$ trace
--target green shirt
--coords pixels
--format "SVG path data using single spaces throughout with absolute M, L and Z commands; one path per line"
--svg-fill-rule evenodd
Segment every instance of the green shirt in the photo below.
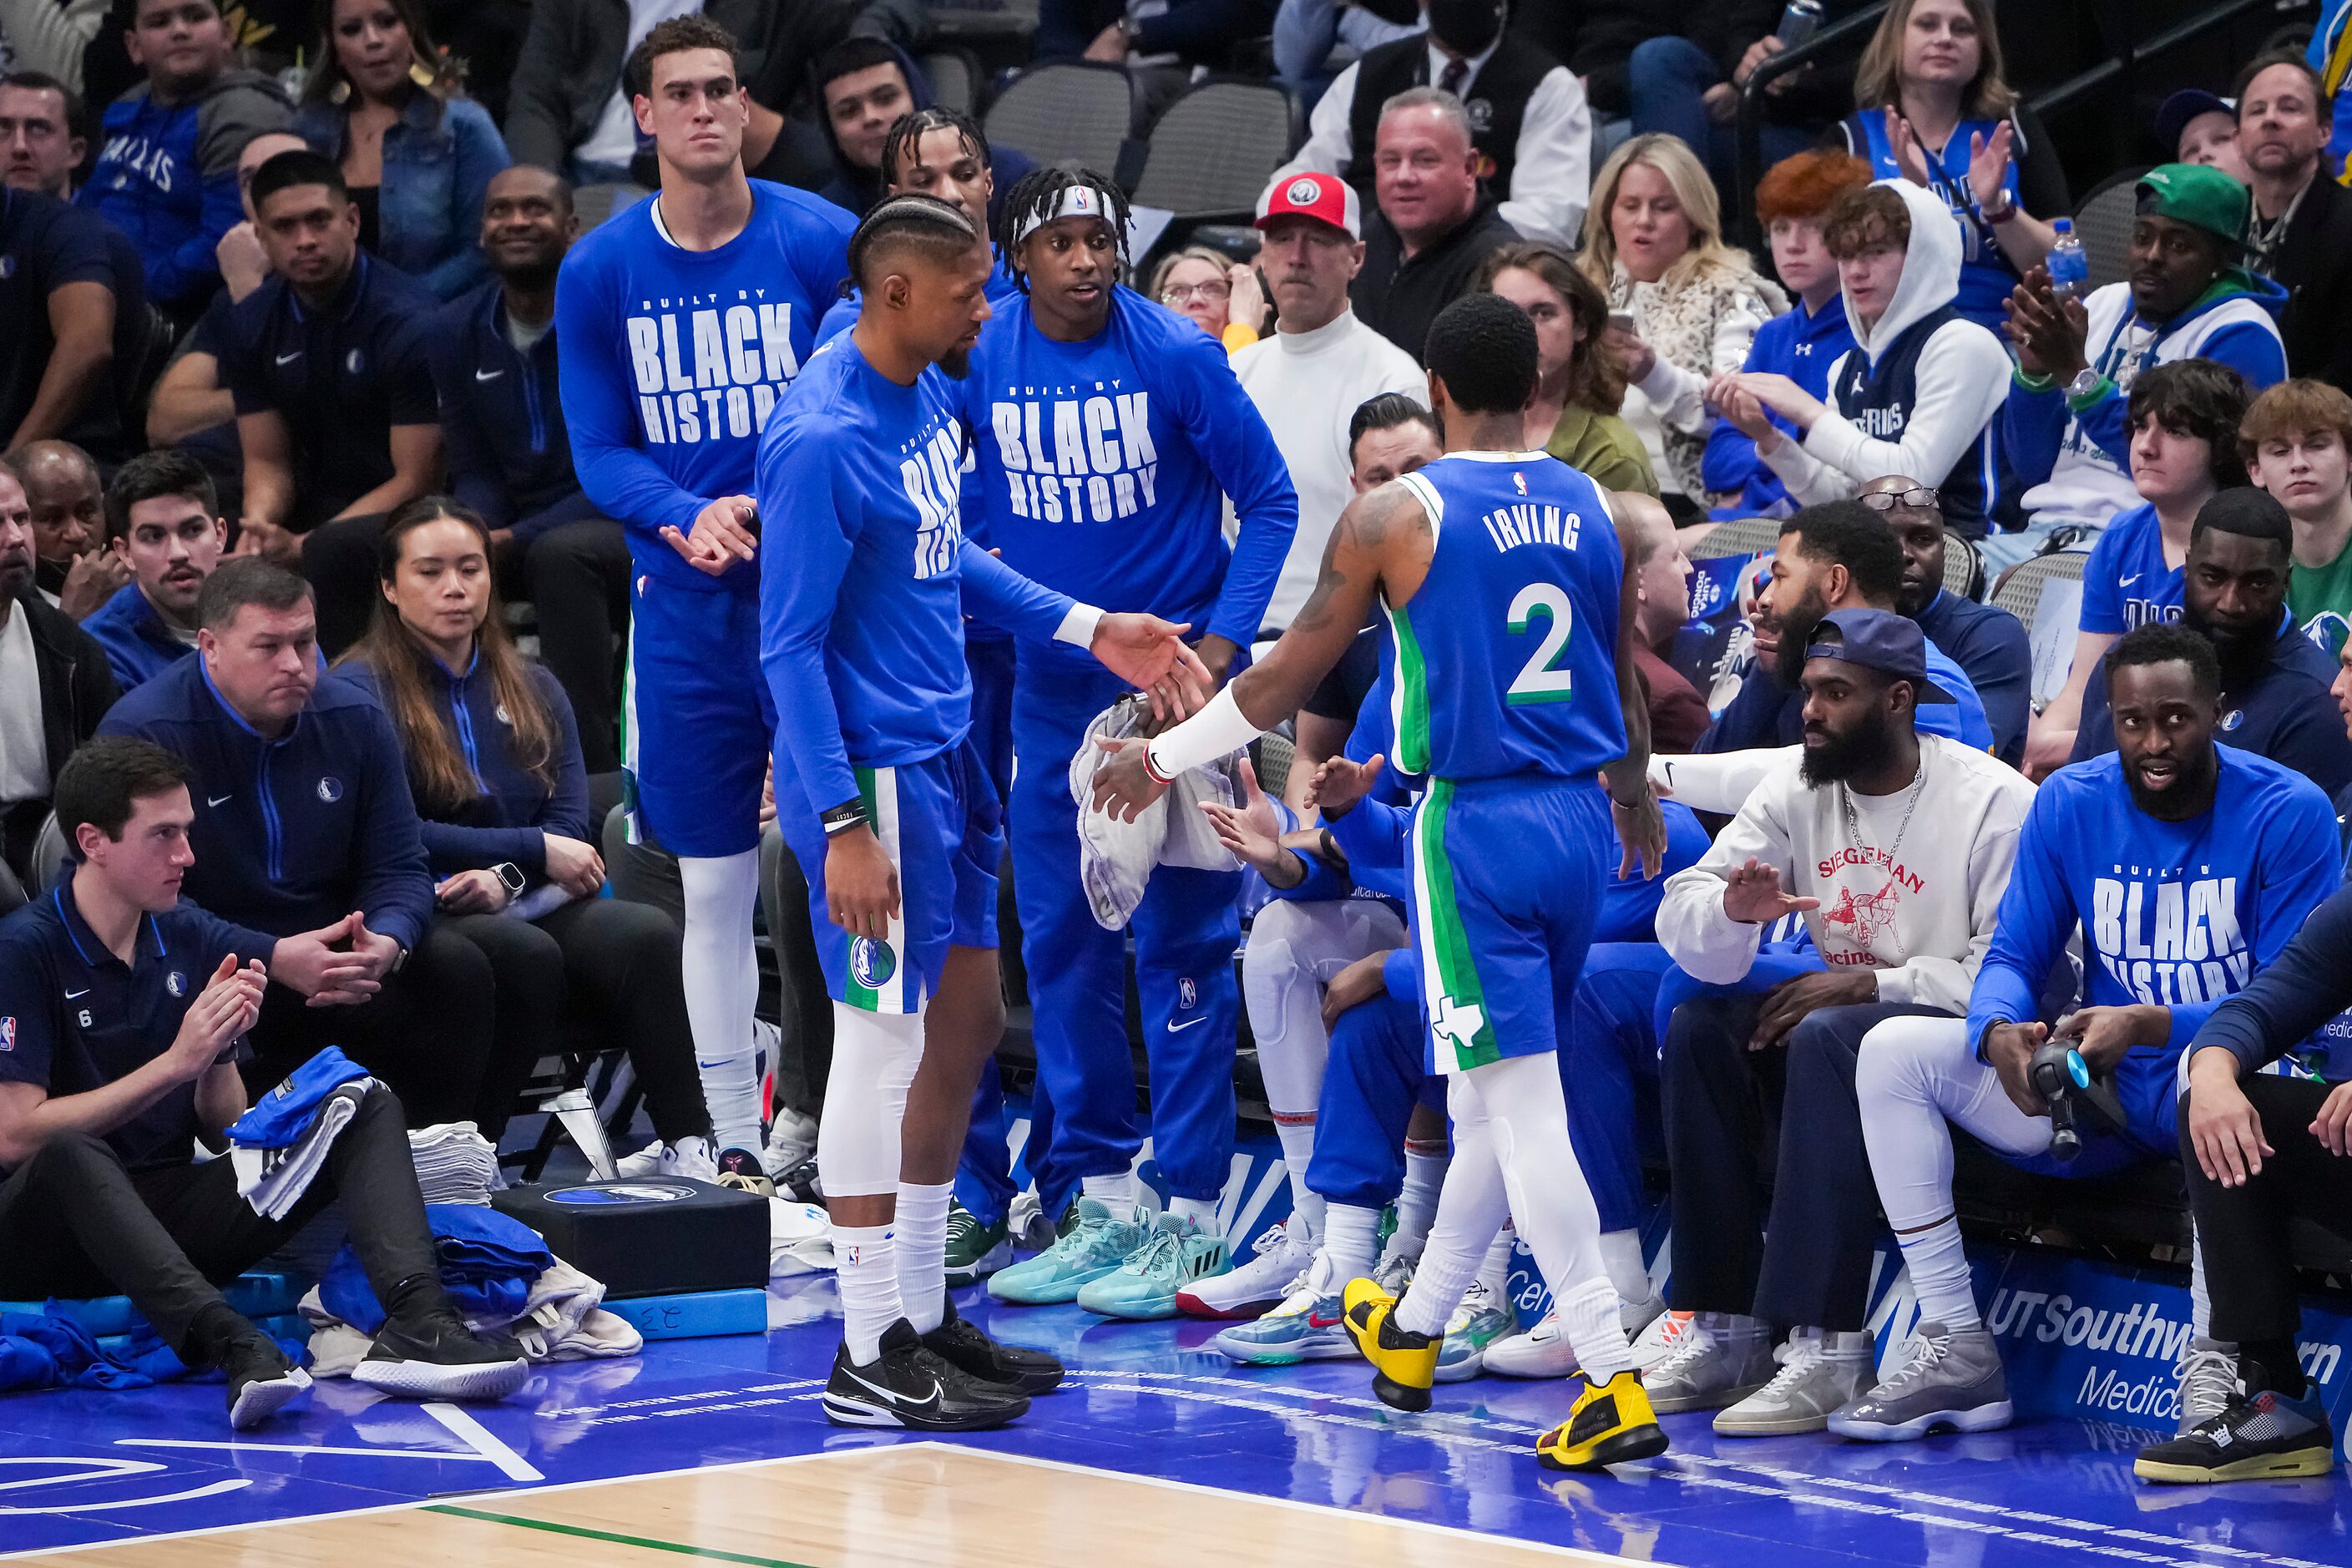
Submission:
M 1546 447 L 1548 453 L 1584 473 L 1604 489 L 1640 492 L 1656 499 L 1661 491 L 1641 439 L 1620 416 L 1599 414 L 1575 404 L 1565 407 Z
M 2333 658 L 2339 656 L 2352 629 L 2352 546 L 2346 547 L 2326 565 L 2312 569 L 2298 563 L 2292 567 L 2287 604 L 2295 621 L 2314 641 Z

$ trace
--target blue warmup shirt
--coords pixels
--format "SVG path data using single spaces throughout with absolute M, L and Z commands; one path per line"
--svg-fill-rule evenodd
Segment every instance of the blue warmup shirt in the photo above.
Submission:
M 1805 697 L 1801 689 L 1783 689 L 1768 670 L 1753 669 L 1694 748 L 1701 755 L 1802 743 L 1802 711 Z M 1952 702 L 1923 702 L 1915 709 L 1915 726 L 1919 732 L 1940 735 L 1975 750 L 1997 753 L 1996 739 L 1982 702 L 1968 672 L 1930 638 L 1924 646 L 1928 677 L 1956 700 Z
M 522 666 L 556 727 L 551 784 L 522 766 L 494 682 L 477 654 L 463 672 L 452 672 L 434 659 L 425 679 L 435 719 L 455 741 L 481 793 L 442 820 L 420 819 L 421 837 L 431 870 L 436 878 L 512 861 L 534 883 L 545 881 L 545 837 L 549 833 L 594 845 L 601 837 L 601 823 L 592 829 L 586 776 L 572 710 L 561 686 L 546 667 L 531 662 Z M 338 669 L 337 676 L 381 705 L 382 690 L 373 666 L 356 659 Z
M 1265 421 L 1234 376 L 1224 349 L 1191 321 L 1120 286 L 1115 289 L 1104 331 L 1079 343 L 1055 342 L 1035 327 L 1026 297 L 1012 299 L 983 330 L 961 389 L 977 447 L 972 510 L 983 536 L 1018 573 L 1107 610 L 1150 612 L 1247 647 L 1255 637 L 1297 527 L 1297 498 L 1286 466 Z M 1082 650 L 1024 638 L 1024 657 L 1037 675 L 1092 673 L 1097 668 Z M 1228 550 L 1223 531 L 1223 500 L 1230 497 L 1240 522 L 1237 545 Z
M 2079 631 L 2117 637 L 2144 624 L 2178 621 L 2182 614 L 2185 568 L 2167 564 L 2159 519 L 2152 503 L 2143 503 L 2116 516 L 2098 535 L 2084 570 Z
M 266 741 L 217 695 L 201 658 L 183 660 L 117 702 L 100 723 L 100 733 L 131 735 L 153 742 L 189 763 L 194 774 L 188 788 L 197 811 L 189 839 L 196 859 L 185 875 L 184 892 L 211 910 L 278 937 L 314 930 L 361 910 L 368 927 L 414 951 L 424 936 L 433 911 L 433 889 L 398 741 L 389 720 L 368 693 L 338 678 L 322 679 L 309 704 L 276 741 Z
M 435 323 L 429 356 L 453 494 L 479 512 L 491 529 L 509 528 L 519 547 L 562 523 L 601 515 L 583 491 L 573 468 L 559 381 L 559 333 L 551 321 L 526 354 L 518 351 L 508 334 L 503 283 L 495 279 L 449 303 Z
M 2218 747 L 2219 776 L 2212 808 L 2188 822 L 2160 822 L 2136 808 L 2118 759 L 2109 756 L 2060 769 L 2040 786 L 2023 827 L 1992 941 L 1972 989 L 1967 1037 L 1981 1055 L 1984 1033 L 1997 1023 L 2037 1020 L 2043 982 L 2079 926 L 2084 942 L 2084 1005 L 2160 1005 L 2171 1009 L 2171 1038 L 2164 1047 L 2134 1047 L 2117 1071 L 2126 1102 L 2155 1110 L 2171 1106 L 2178 1054 L 2216 1006 L 2273 963 L 2311 913 L 2343 879 L 2333 809 L 2316 786 L 2282 765 L 2226 745 Z M 2178 1148 L 2168 1144 L 2145 1150 L 2156 1158 L 2177 1158 Z
M 1983 708 L 1996 756 L 2013 766 L 2020 766 L 2031 717 L 2032 652 L 2029 637 L 2019 619 L 2004 609 L 1970 600 L 1939 588 L 1935 597 L 1914 616 L 1933 648 L 1945 653 L 1963 668 Z
M 1827 403 L 1829 374 L 1842 356 L 1855 346 L 1841 293 L 1833 295 L 1819 310 L 1809 312 L 1801 301 L 1763 324 L 1756 332 L 1742 370 L 1784 374 L 1811 395 Z M 1739 500 L 1723 510 L 1726 517 L 1783 516 L 1796 510 L 1782 482 L 1756 452 L 1754 440 L 1727 420 L 1717 420 L 1709 435 L 1702 459 L 1702 483 L 1708 493 L 1738 493 Z M 1801 443 L 1803 431 L 1781 415 L 1767 416 L 1787 439 Z
M 567 348 L 561 361 L 562 400 L 580 485 L 600 512 L 626 525 L 635 573 L 703 590 L 710 582 L 658 535 L 665 525 L 689 531 L 696 515 L 714 498 L 752 492 L 758 433 L 814 348 L 816 324 L 847 273 L 846 245 L 856 223 L 848 213 L 805 192 L 753 179 L 753 211 L 742 232 L 713 251 L 687 251 L 660 227 L 658 197 L 639 203 L 590 232 L 572 249 L 558 277 L 556 327 Z M 757 592 L 757 571 L 739 563 L 718 580 L 748 597 Z
M 820 344 L 830 342 L 853 327 L 862 309 L 862 292 L 854 287 L 825 310 L 815 335 Z M 1000 313 L 1007 303 L 1022 295 L 1021 287 L 1005 258 L 1000 253 L 985 289 L 986 299 Z
M 104 649 L 118 687 L 126 693 L 196 651 L 194 643 L 178 639 L 136 583 L 127 583 L 81 623 L 83 629 Z
M 87 1092 L 120 1079 L 168 1051 L 185 1014 L 227 954 L 268 963 L 275 942 L 268 936 L 235 926 L 184 899 L 171 910 L 141 920 L 130 964 L 115 957 L 89 928 L 73 899 L 74 867 L 68 866 L 59 885 L 0 922 L 0 1081 L 33 1084 L 53 1099 Z M 187 1165 L 197 1130 L 194 1081 L 175 1088 L 104 1136 L 127 1168 L 134 1170 Z M 242 1059 L 242 1040 L 225 1059 Z
M 966 606 L 1039 641 L 1050 641 L 1072 601 L 1025 581 L 962 537 L 960 524 L 966 430 L 954 384 L 934 366 L 904 387 L 875 370 L 849 334 L 818 352 L 780 404 L 761 439 L 756 491 L 764 519 L 761 562 L 761 660 L 779 716 L 779 761 L 800 780 L 814 814 L 860 797 L 853 767 L 900 767 L 935 756 L 959 742 L 971 728 L 971 679 L 961 625 Z
M 267 1091 L 226 1131 L 230 1143 L 250 1149 L 285 1150 L 301 1142 L 318 1119 L 324 1103 L 340 1087 L 369 1077 L 367 1069 L 349 1059 L 339 1047 L 328 1046 L 296 1067 L 283 1080 Z

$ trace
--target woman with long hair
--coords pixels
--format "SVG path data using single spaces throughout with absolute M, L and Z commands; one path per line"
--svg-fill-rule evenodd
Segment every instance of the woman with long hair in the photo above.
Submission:
M 1615 346 L 1607 340 L 1608 305 L 1597 286 L 1577 268 L 1570 254 L 1549 243 L 1525 242 L 1501 247 L 1483 262 L 1475 289 L 1508 299 L 1529 317 L 1538 339 L 1538 381 L 1526 413 L 1525 441 L 1583 472 L 1607 489 L 1658 495 L 1660 489 L 1641 439 L 1619 416 L 1627 388 L 1625 370 Z
M 505 630 L 493 583 L 489 533 L 480 516 L 446 496 L 408 501 L 388 518 L 379 553 L 380 600 L 369 630 L 337 666 L 373 691 L 401 742 L 442 915 L 488 956 L 495 979 L 496 1049 L 475 1118 L 495 1142 L 535 1063 L 554 1048 L 559 1025 L 581 1027 L 601 1047 L 625 1048 L 639 1078 L 660 1142 L 638 1172 L 720 1179 L 686 1012 L 677 926 L 650 905 L 599 899 L 604 867 L 592 842 L 585 777 L 572 714 L 561 687 L 543 668 L 524 661 Z
M 417 0 L 321 0 L 320 25 L 294 129 L 319 152 L 338 161 L 362 218 L 362 246 L 446 300 L 488 276 L 478 240 L 484 195 L 490 178 L 511 162 L 503 140 L 485 109 L 467 97 L 445 66 Z
M 1894 0 L 1862 56 L 1854 86 L 1858 109 L 1832 133 L 1847 152 L 1872 163 L 1874 179 L 1903 177 L 1933 192 L 1950 207 L 1963 232 L 1963 273 L 1955 309 L 1997 333 L 2002 329 L 2005 301 L 2025 271 L 2046 258 L 2055 230 L 2032 213 L 2063 214 L 2072 208 L 2063 169 L 2041 124 L 2004 79 L 2002 54 L 1990 0 Z
M 1757 330 L 1788 303 L 1779 287 L 1759 276 L 1747 254 L 1725 242 L 1715 187 L 1692 151 L 1675 136 L 1654 133 L 1634 137 L 1612 154 L 1595 180 L 1578 267 L 1607 297 L 1612 318 L 1605 341 L 1622 357 L 1629 384 L 1622 416 L 1642 438 L 1664 500 L 1680 524 L 1704 521 L 1702 458 L 1713 419 L 1703 398 L 1710 379 L 1743 365 Z

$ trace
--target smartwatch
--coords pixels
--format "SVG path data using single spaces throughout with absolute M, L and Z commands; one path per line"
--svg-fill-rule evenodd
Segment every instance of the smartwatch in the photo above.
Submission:
M 509 899 L 520 897 L 527 888 L 527 877 L 514 862 L 501 862 L 488 868 L 499 879 L 507 890 Z

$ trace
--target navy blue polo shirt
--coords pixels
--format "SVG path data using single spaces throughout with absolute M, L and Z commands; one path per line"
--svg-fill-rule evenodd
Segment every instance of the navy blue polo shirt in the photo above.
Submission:
M 97 216 L 43 194 L 0 187 L 0 442 L 15 431 L 33 404 L 54 346 L 48 313 L 51 294 L 76 282 L 94 282 L 111 288 L 116 279 L 108 247 L 109 226 Z
M 311 309 L 282 277 L 274 275 L 230 310 L 229 329 L 215 346 L 222 384 L 232 392 L 238 416 L 274 411 L 289 430 L 297 499 L 293 527 L 303 530 L 340 514 L 352 501 L 394 477 L 388 434 L 394 426 L 436 425 L 438 417 L 427 348 L 431 324 L 442 304 L 405 275 L 362 252 L 335 299 L 323 309 Z
M 53 1099 L 91 1091 L 124 1077 L 167 1051 L 187 1010 L 226 954 L 268 962 L 274 944 L 268 937 L 234 926 L 183 899 L 172 910 L 142 920 L 128 965 L 108 950 L 84 921 L 72 897 L 73 868 L 55 889 L 0 921 L 0 1080 L 38 1085 Z M 105 1136 L 126 1167 L 136 1171 L 188 1164 L 198 1129 L 193 1082 L 177 1087 Z M 243 1060 L 248 1050 L 241 1039 L 221 1059 Z

